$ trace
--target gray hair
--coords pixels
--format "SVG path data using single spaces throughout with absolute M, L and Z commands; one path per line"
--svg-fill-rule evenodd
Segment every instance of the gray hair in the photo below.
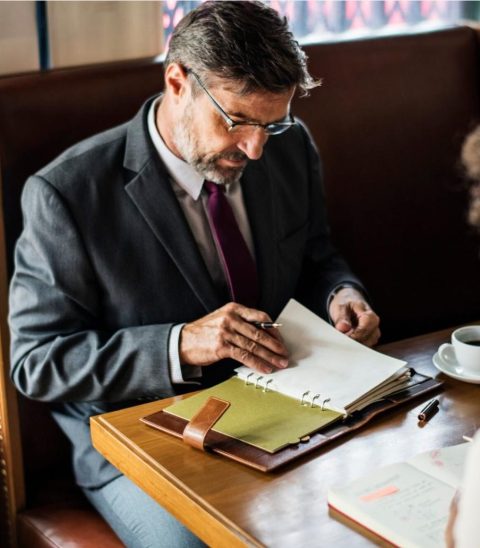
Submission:
M 243 85 L 242 93 L 247 94 L 254 91 L 263 90 L 274 93 L 282 93 L 297 85 L 302 95 L 307 95 L 309 90 L 320 84 L 309 75 L 306 63 L 306 56 L 288 28 L 287 20 L 279 16 L 275 10 L 258 1 L 207 1 L 189 13 L 180 21 L 172 35 L 164 66 L 174 62 L 192 70 L 208 82 L 208 75 L 239 82 Z

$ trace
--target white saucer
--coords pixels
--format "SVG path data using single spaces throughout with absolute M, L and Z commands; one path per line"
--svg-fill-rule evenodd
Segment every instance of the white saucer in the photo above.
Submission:
M 462 367 L 458 364 L 452 365 L 445 362 L 440 356 L 437 351 L 432 359 L 435 366 L 438 370 L 447 375 L 455 379 L 466 382 L 476 384 L 480 384 L 480 375 L 475 375 L 469 374 L 464 372 Z

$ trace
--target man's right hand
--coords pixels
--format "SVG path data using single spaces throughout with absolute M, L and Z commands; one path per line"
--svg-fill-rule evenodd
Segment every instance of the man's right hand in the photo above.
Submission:
M 231 358 L 250 368 L 262 373 L 269 373 L 278 368 L 282 369 L 288 367 L 288 352 L 277 329 L 262 329 L 255 326 L 250 322 L 272 322 L 271 318 L 266 313 L 235 303 L 228 303 L 219 309 L 191 323 L 187 323 L 181 331 L 179 347 L 180 362 L 185 365 L 206 366 L 225 358 Z

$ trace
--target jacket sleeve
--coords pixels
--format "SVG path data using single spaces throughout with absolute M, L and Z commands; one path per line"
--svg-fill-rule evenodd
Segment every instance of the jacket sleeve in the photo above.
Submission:
M 24 228 L 15 249 L 15 270 L 10 287 L 9 318 L 11 333 L 11 378 L 19 390 L 28 397 L 45 401 L 66 401 L 75 402 L 100 400 L 113 402 L 140 398 L 173 394 L 168 369 L 168 339 L 172 324 L 133 326 L 111 331 L 102 328 L 100 321 L 101 291 L 85 247 L 73 220 L 59 192 L 43 178 L 36 176 L 27 180 L 22 197 Z

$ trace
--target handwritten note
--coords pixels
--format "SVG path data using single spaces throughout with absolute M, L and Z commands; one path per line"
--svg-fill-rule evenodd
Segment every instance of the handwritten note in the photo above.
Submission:
M 347 496 L 356 498 L 367 515 L 371 516 L 377 523 L 381 523 L 381 527 L 386 537 L 403 546 L 417 546 L 436 548 L 443 543 L 445 525 L 448 517 L 450 501 L 455 492 L 454 488 L 430 476 L 424 474 L 408 464 L 396 464 L 376 472 L 374 490 L 372 490 L 371 480 L 360 480 L 350 486 L 351 492 Z M 372 497 L 372 493 L 383 493 L 389 495 Z M 407 530 L 409 539 L 402 537 Z
M 397 492 L 398 491 L 398 487 L 391 485 L 382 488 L 360 497 L 363 502 L 368 502 L 379 499 Z
M 344 487 L 330 489 L 328 495 L 329 504 L 374 532 L 395 544 L 407 548 L 436 548 L 444 545 L 444 535 L 449 513 L 450 503 L 461 480 L 463 467 L 469 444 L 464 443 L 459 445 L 426 452 L 412 458 L 408 461 L 373 470 L 371 474 Z

